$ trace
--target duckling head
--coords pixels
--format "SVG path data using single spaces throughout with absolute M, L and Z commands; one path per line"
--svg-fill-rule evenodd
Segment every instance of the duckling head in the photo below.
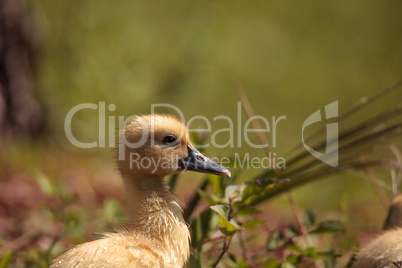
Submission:
M 183 172 L 187 170 L 212 174 L 227 176 L 231 175 L 229 170 L 219 165 L 199 152 L 192 144 L 190 140 L 188 128 L 180 121 L 175 117 L 163 115 L 146 115 L 142 116 L 138 116 L 127 124 L 120 138 L 118 163 L 119 169 L 123 175 L 146 177 L 162 177 L 173 174 Z

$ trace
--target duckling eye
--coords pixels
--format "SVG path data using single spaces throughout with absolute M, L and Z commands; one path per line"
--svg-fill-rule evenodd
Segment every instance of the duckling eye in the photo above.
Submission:
M 176 143 L 176 138 L 173 136 L 169 136 L 171 135 L 167 136 L 164 138 L 164 143 L 167 145 L 173 145 L 171 144 Z

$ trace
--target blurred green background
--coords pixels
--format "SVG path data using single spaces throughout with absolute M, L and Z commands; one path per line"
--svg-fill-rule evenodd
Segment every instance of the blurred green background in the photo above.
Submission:
M 150 113 L 151 104 L 167 103 L 177 106 L 184 114 L 186 120 L 197 115 L 203 115 L 213 122 L 212 131 L 228 126 L 224 121 L 212 121 L 215 116 L 226 115 L 236 120 L 238 98 L 234 89 L 235 84 L 242 85 L 256 113 L 269 119 L 273 116 L 287 116 L 278 124 L 277 147 L 272 150 L 280 156 L 301 142 L 301 126 L 308 115 L 339 99 L 339 114 L 343 113 L 364 96 L 370 96 L 402 79 L 402 1 L 253 1 L 133 1 L 77 0 L 63 1 L 41 0 L 27 3 L 41 48 L 34 78 L 37 95 L 45 108 L 48 123 L 46 135 L 39 141 L 18 140 L 6 146 L 2 154 L 3 165 L 28 175 L 39 172 L 67 184 L 73 175 L 80 179 L 85 177 L 100 189 L 110 184 L 121 191 L 113 163 L 111 148 L 97 149 L 78 149 L 67 141 L 64 131 L 64 120 L 69 110 L 78 104 L 103 102 L 116 105 L 115 111 L 107 111 L 106 116 L 125 116 Z M 353 215 L 359 209 L 358 217 L 352 216 L 352 228 L 379 229 L 386 214 L 370 185 L 355 174 L 348 174 L 321 181 L 295 191 L 296 198 L 303 209 L 307 207 L 330 214 L 340 210 L 345 199 L 349 201 Z M 98 137 L 98 113 L 94 110 L 86 110 L 75 114 L 72 131 L 80 141 L 96 141 Z M 248 152 L 253 156 L 264 156 L 264 152 L 245 146 L 239 148 L 208 148 L 209 155 L 227 156 Z M 284 198 L 272 201 L 270 211 L 291 217 L 292 213 Z M 186 193 L 180 194 L 181 189 L 195 183 L 182 181 L 177 195 L 186 200 Z M 101 195 L 115 197 L 120 193 L 104 190 Z M 381 108 L 402 97 L 400 93 L 395 99 L 380 103 Z M 257 171 L 249 169 L 243 178 L 251 178 Z M 223 134 L 217 139 L 225 144 L 227 137 Z M 197 175 L 188 174 L 184 178 L 197 177 Z M 89 192 L 83 192 L 81 199 Z
M 292 144 L 299 141 L 300 123 L 312 112 L 335 100 L 340 100 L 341 112 L 348 108 L 363 96 L 370 95 L 398 81 L 401 75 L 402 49 L 402 19 L 400 15 L 402 4 L 398 1 L 310 1 L 306 3 L 297 1 L 220 2 L 212 1 L 193 2 L 183 1 L 155 2 L 123 1 L 113 4 L 109 1 L 41 1 L 33 6 L 43 41 L 43 51 L 39 70 L 36 77 L 38 94 L 48 108 L 52 130 L 64 141 L 63 121 L 68 110 L 79 103 L 104 101 L 118 106 L 115 112 L 108 115 L 130 115 L 150 112 L 150 103 L 170 103 L 180 108 L 187 118 L 200 114 L 210 118 L 221 114 L 235 116 L 237 97 L 233 89 L 233 83 L 242 83 L 256 112 L 269 118 L 273 115 L 288 115 L 288 121 L 281 134 L 286 142 Z M 76 130 L 84 137 L 97 137 L 96 116 L 88 114 L 78 117 L 81 121 Z
M 53 137 L 70 149 L 74 147 L 66 141 L 63 128 L 65 115 L 74 106 L 81 103 L 98 103 L 115 104 L 117 108 L 114 112 L 107 111 L 107 116 L 127 116 L 150 112 L 151 104 L 168 103 L 180 108 L 187 120 L 196 115 L 203 115 L 212 121 L 212 131 L 228 125 L 222 120 L 213 121 L 213 117 L 221 115 L 237 118 L 237 97 L 233 85 L 239 83 L 243 86 L 256 113 L 269 119 L 283 115 L 288 117 L 278 124 L 276 153 L 280 156 L 301 142 L 301 125 L 310 114 L 335 100 L 339 100 L 340 115 L 354 105 L 360 98 L 372 95 L 401 79 L 402 51 L 402 18 L 400 14 L 402 6 L 401 1 L 317 1 L 301 2 L 297 1 L 219 2 L 214 1 L 192 2 L 184 1 L 158 2 L 121 1 L 115 4 L 100 0 L 94 1 L 41 1 L 34 7 L 42 32 L 44 48 L 40 67 L 36 78 L 39 95 L 47 107 Z M 88 110 L 76 114 L 73 123 L 73 133 L 82 141 L 96 141 L 98 136 L 98 116 L 96 111 Z M 263 157 L 265 153 L 244 145 L 240 148 L 209 149 L 212 155 L 229 156 L 236 152 Z M 339 192 L 332 191 L 308 197 L 322 199 L 332 194 L 338 196 Z M 228 138 L 223 133 L 217 136 L 222 145 Z

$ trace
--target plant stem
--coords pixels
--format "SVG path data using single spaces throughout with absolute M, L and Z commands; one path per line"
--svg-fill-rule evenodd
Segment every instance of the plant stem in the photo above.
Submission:
M 228 249 L 230 245 L 232 237 L 233 236 L 227 237 L 229 236 L 225 236 L 224 239 L 223 244 L 224 242 L 222 250 L 218 258 L 215 263 L 214 263 L 212 267 L 215 268 L 219 263 L 222 258 Z
M 374 189 L 382 204 L 386 211 L 388 209 L 389 205 L 387 199 L 379 186 L 377 182 L 378 181 L 373 170 L 370 166 L 367 166 L 365 169 L 367 175 L 371 182 Z M 366 160 L 363 154 L 360 158 L 361 163 L 362 162 L 366 161 Z

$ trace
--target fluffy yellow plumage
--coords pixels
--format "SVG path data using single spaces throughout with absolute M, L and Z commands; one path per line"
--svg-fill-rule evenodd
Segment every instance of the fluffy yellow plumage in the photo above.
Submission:
M 187 127 L 175 118 L 170 116 L 154 115 L 146 115 L 137 117 L 127 124 L 119 143 L 118 164 L 119 170 L 123 178 L 128 198 L 128 206 L 129 224 L 121 228 L 117 228 L 114 233 L 105 233 L 100 239 L 82 244 L 75 247 L 53 260 L 51 267 L 173 267 L 183 267 L 189 256 L 189 241 L 190 237 L 188 227 L 184 219 L 176 196 L 170 192 L 168 187 L 164 181 L 164 176 L 188 170 L 230 176 L 230 172 L 199 153 L 191 144 Z M 143 163 L 139 160 L 149 159 Z
M 357 256 L 352 268 L 389 268 L 402 267 L 396 265 L 402 265 L 402 194 L 398 194 L 393 199 L 390 206 L 387 218 L 384 224 L 384 233 L 379 236 L 369 243 L 369 245 L 362 249 Z

